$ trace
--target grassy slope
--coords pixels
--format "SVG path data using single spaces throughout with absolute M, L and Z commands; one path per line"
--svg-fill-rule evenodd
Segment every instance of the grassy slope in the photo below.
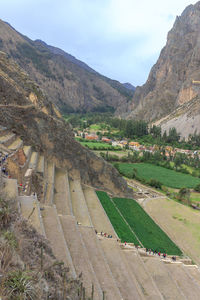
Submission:
M 169 253 L 167 254 L 181 255 L 181 251 L 162 230 L 151 218 L 135 200 L 131 199 L 117 198 L 113 198 L 113 200 L 116 205 L 130 226 L 134 231 L 143 245 L 144 247 L 159 251 Z
M 168 186 L 174 188 L 180 188 L 184 187 L 191 188 L 195 187 L 196 185 L 200 183 L 200 179 L 187 174 L 180 173 L 173 170 L 171 170 L 158 166 L 146 163 L 128 164 L 130 163 L 120 163 L 119 166 L 120 166 L 120 170 L 125 176 L 130 173 L 131 175 L 133 168 L 137 169 L 137 172 L 138 176 L 143 178 L 149 181 L 152 178 L 160 181 L 163 185 Z
M 122 218 L 111 201 L 107 193 L 100 191 L 96 191 L 97 195 L 100 200 L 101 203 L 113 226 L 117 234 L 123 243 L 124 242 L 130 242 L 135 244 L 139 244 L 138 241 L 128 226 Z
M 138 244 L 137 240 L 131 231 L 129 227 L 130 226 L 135 233 L 138 238 L 146 248 L 163 252 L 166 252 L 167 254 L 180 255 L 182 254 L 180 250 L 170 239 L 162 230 L 150 217 L 136 201 L 132 199 L 118 198 L 113 198 L 114 205 L 107 194 L 104 192 L 98 191 L 97 194 L 100 200 L 102 205 L 119 237 L 120 237 L 122 241 L 133 242 L 134 244 Z M 129 225 L 129 226 L 125 223 L 123 219 L 117 210 L 115 204 L 119 210 Z

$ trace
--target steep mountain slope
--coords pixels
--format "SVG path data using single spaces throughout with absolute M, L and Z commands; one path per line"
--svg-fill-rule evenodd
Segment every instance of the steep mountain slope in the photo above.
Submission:
M 0 52 L 0 125 L 9 129 L 20 136 L 27 145 L 32 145 L 37 152 L 44 153 L 46 157 L 51 159 L 55 164 L 55 166 L 66 169 L 71 177 L 81 179 L 83 183 L 89 184 L 98 188 L 104 188 L 110 192 L 122 194 L 130 192 L 124 179 L 120 177 L 117 171 L 110 165 L 74 140 L 73 133 L 70 126 L 61 118 L 59 113 L 52 103 L 47 100 L 39 89 L 15 63 L 10 61 L 4 53 Z
M 76 111 L 101 111 L 114 110 L 120 105 L 127 102 L 133 94 L 133 92 L 125 88 L 123 85 L 116 81 L 111 80 L 99 74 L 82 62 L 76 59 L 72 56 L 57 48 L 47 45 L 43 42 L 36 40 L 35 42 L 22 35 L 16 31 L 8 24 L 0 20 L 0 50 L 5 52 L 17 62 L 29 75 L 33 80 L 37 82 L 47 95 L 49 100 L 57 105 L 63 112 Z
M 149 75 L 147 82 L 141 87 L 137 87 L 131 104 L 127 109 L 128 113 L 125 114 L 129 118 L 135 117 L 139 119 L 152 120 L 158 119 L 163 117 L 174 111 L 178 107 L 190 101 L 194 98 L 199 96 L 200 92 L 200 2 L 198 2 L 194 5 L 191 5 L 186 8 L 180 17 L 177 17 L 172 29 L 168 34 L 166 46 L 162 50 L 159 58 L 157 62 L 153 67 Z

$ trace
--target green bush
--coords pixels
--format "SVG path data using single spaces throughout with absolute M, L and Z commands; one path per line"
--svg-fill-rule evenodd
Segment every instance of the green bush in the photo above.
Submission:
M 200 192 L 200 183 L 194 187 L 194 190 L 198 192 Z

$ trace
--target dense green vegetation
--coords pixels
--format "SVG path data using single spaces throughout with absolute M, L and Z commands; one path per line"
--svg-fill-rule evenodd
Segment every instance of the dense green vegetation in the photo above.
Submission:
M 175 188 L 193 188 L 198 184 L 200 183 L 200 179 L 192 176 L 188 174 L 184 174 L 158 166 L 147 163 L 129 164 L 131 163 L 119 163 L 118 162 L 117 167 L 120 173 L 125 176 L 131 178 L 140 178 L 148 182 L 152 179 L 158 180 L 160 182 L 165 186 Z
M 141 242 L 146 248 L 159 251 L 163 253 L 174 255 L 180 255 L 182 254 L 180 250 L 170 239 L 142 208 L 136 201 L 132 199 L 118 198 L 113 198 L 113 201 L 119 210 L 130 226 L 134 231 Z
M 117 234 L 123 243 L 124 241 L 132 243 L 139 245 L 139 243 L 137 239 L 134 235 L 117 210 L 114 205 L 110 200 L 109 195 L 108 197 L 107 193 L 100 191 L 96 191 L 97 195 L 102 205 L 112 224 Z
M 161 128 L 156 126 L 150 127 L 148 123 L 143 121 L 125 120 L 114 117 L 112 112 L 108 110 L 104 111 L 100 108 L 99 113 L 75 114 L 68 114 L 63 117 L 75 128 L 84 129 L 89 128 L 93 124 L 99 125 L 101 128 L 102 124 L 107 131 L 103 134 L 110 138 L 117 139 L 128 138 L 132 139 L 136 139 L 140 144 L 151 145 L 158 144 L 156 145 L 162 146 L 171 145 L 178 148 L 187 149 L 198 149 L 200 146 L 200 135 L 196 134 L 190 135 L 188 141 L 180 140 L 180 135 L 175 128 L 171 128 L 168 133 L 164 132 L 162 136 Z
M 82 142 L 80 142 L 83 146 L 87 147 L 92 150 L 110 150 L 114 151 L 121 150 L 121 147 L 115 147 L 107 143 L 100 142 L 96 142 L 90 141 L 92 142 L 86 141 Z
M 143 245 L 143 246 L 149 249 L 160 251 L 164 253 L 176 255 L 180 255 L 182 254 L 180 250 L 169 238 L 161 229 L 150 217 L 135 200 L 131 199 L 119 198 L 114 198 L 111 200 L 106 192 L 97 191 L 97 195 L 114 228 L 122 242 L 132 242 L 135 244 L 139 245 L 138 239 Z M 132 232 L 129 227 L 130 226 L 133 231 Z M 122 216 L 120 215 L 119 211 L 121 212 Z M 127 222 L 129 226 L 126 223 Z

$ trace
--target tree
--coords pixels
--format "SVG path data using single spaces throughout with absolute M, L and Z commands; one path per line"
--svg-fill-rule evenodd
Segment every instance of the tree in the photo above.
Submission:
M 189 206 L 191 202 L 190 197 L 190 190 L 187 188 L 181 188 L 179 191 L 178 196 L 179 200 L 185 202 L 186 202 Z

